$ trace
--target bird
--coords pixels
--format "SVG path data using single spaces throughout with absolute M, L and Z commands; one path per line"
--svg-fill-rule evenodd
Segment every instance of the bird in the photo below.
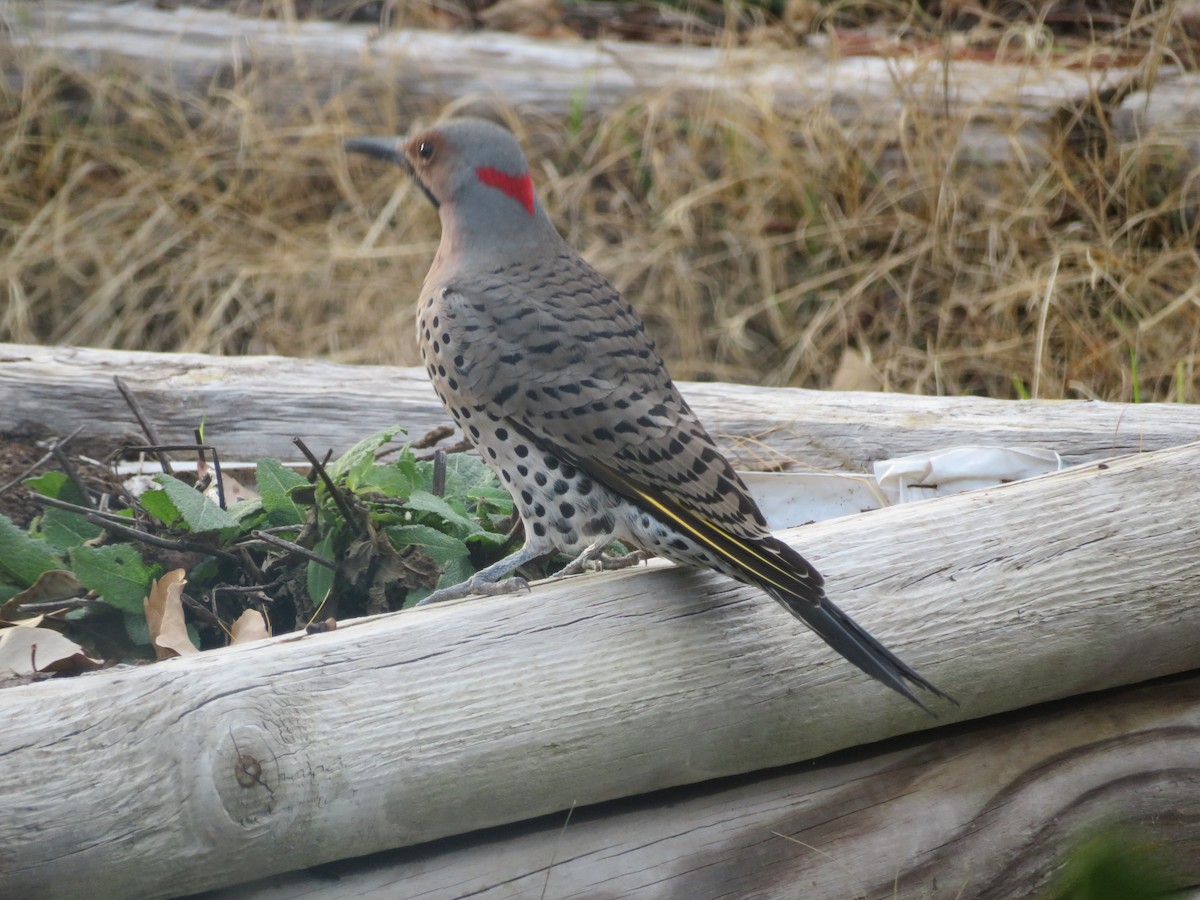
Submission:
M 416 331 L 421 360 L 443 405 L 513 498 L 526 537 L 523 547 L 457 585 L 434 592 L 423 603 L 522 588 L 525 580 L 510 576 L 524 564 L 559 553 L 576 557 L 560 574 L 577 572 L 617 541 L 688 567 L 710 569 L 764 591 L 859 669 L 932 714 L 913 688 L 955 702 L 879 642 L 826 596 L 823 577 L 799 552 L 770 533 L 765 518 L 743 482 L 677 388 L 640 316 L 618 290 L 567 244 L 553 224 L 536 193 L 527 159 L 511 130 L 482 118 L 458 117 L 403 137 L 354 137 L 344 141 L 345 150 L 399 164 L 439 212 L 441 239 L 419 296 Z

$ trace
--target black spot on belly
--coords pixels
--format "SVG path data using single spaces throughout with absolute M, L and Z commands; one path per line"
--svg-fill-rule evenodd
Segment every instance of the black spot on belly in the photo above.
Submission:
M 585 535 L 591 536 L 608 533 L 612 531 L 613 523 L 612 518 L 606 514 L 592 518 L 583 524 L 582 530 Z

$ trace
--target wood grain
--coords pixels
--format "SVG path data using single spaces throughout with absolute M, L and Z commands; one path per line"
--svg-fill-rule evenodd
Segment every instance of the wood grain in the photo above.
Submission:
M 469 896 L 489 900 L 546 897 L 630 898 L 803 897 L 809 900 L 926 900 L 933 897 L 996 900 L 1044 896 L 1060 875 L 1065 859 L 1091 834 L 1108 833 L 1172 866 L 1176 889 L 1200 885 L 1200 676 L 1194 676 L 1062 702 L 824 758 L 820 761 L 588 808 L 487 831 L 244 885 L 216 896 L 252 900 L 318 897 L 322 900 L 390 900 L 400 890 L 409 897 Z

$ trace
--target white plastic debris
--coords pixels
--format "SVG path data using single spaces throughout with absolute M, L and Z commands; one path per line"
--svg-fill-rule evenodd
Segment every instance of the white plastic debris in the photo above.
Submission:
M 858 513 L 886 505 L 886 500 L 879 491 L 872 476 L 862 475 L 814 473 L 778 473 L 740 472 L 741 476 L 767 519 L 769 528 L 775 530 Z
M 740 473 L 773 530 L 849 515 L 890 505 L 999 485 L 1056 471 L 1064 465 L 1056 452 L 1042 448 L 957 447 L 880 461 L 874 464 L 874 476 L 864 475 L 817 473 Z
M 1036 447 L 1014 447 L 1004 448 L 967 446 L 879 461 L 874 464 L 875 477 L 889 504 L 903 503 L 970 490 L 995 486 L 1056 471 L 1062 468 L 1062 460 L 1055 451 Z

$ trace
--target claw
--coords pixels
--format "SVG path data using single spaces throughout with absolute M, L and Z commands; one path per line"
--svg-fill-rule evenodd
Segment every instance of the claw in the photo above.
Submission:
M 608 540 L 590 546 L 550 578 L 558 579 L 588 571 L 608 571 L 622 569 L 635 566 L 649 557 L 643 550 L 636 550 L 622 556 L 606 555 L 603 551 L 609 544 Z
M 415 605 L 422 606 L 472 596 L 495 596 L 528 590 L 528 582 L 518 575 L 499 581 L 480 579 L 477 574 L 464 582 L 435 591 Z

